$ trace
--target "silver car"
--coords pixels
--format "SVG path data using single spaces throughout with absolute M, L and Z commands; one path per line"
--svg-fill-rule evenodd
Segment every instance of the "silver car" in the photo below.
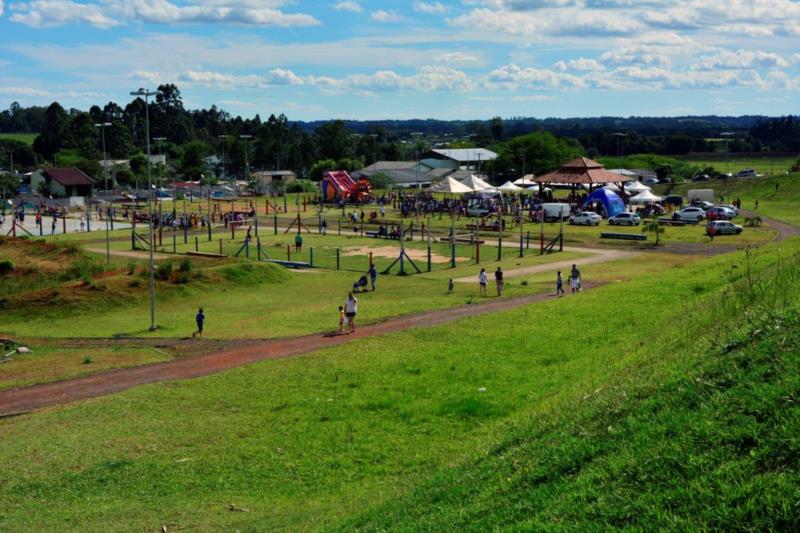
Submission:
M 592 212 L 588 212 L 580 212 L 573 215 L 569 218 L 568 223 L 572 225 L 599 225 L 602 219 L 602 217 L 596 213 Z
M 673 214 L 672 219 L 676 221 L 692 222 L 694 223 L 699 222 L 706 218 L 706 213 L 702 208 L 698 207 L 687 207 L 674 213 Z
M 741 234 L 743 230 L 742 226 L 737 225 L 725 220 L 715 220 L 706 225 L 706 233 L 710 235 L 736 235 Z
M 632 213 L 624 212 L 613 216 L 608 219 L 608 225 L 620 225 L 637 226 L 641 224 L 641 220 L 638 214 Z

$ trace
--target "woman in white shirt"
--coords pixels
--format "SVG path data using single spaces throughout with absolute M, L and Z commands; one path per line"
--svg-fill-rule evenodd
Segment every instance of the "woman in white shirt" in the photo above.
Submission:
M 347 318 L 349 326 L 349 332 L 352 333 L 355 331 L 355 319 L 357 312 L 357 300 L 351 291 L 345 303 L 345 314 Z

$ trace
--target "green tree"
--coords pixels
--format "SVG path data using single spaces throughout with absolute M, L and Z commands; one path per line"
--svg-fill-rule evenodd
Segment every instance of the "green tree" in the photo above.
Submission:
M 512 168 L 521 169 L 524 161 L 526 172 L 532 172 L 539 174 L 554 170 L 567 161 L 583 155 L 583 150 L 581 146 L 573 141 L 557 137 L 547 132 L 535 132 L 512 139 L 498 146 L 499 156 L 495 168 L 499 171 L 505 171 Z
M 660 243 L 660 236 L 665 232 L 665 228 L 656 220 L 652 220 L 652 221 L 645 223 L 642 228 L 642 233 L 655 233 L 656 239 L 655 246 L 658 246 Z
M 34 150 L 46 160 L 53 161 L 57 152 L 61 149 L 69 146 L 69 138 L 70 120 L 65 110 L 57 102 L 53 102 L 46 110 L 44 119 L 44 123 L 40 132 L 34 142 Z
M 8 173 L 0 173 L 0 193 L 3 198 L 15 194 L 21 183 L 20 175 Z
M 353 147 L 351 133 L 345 126 L 343 120 L 336 120 L 322 124 L 314 131 L 314 141 L 317 147 L 319 157 L 323 159 L 331 159 L 338 160 L 348 156 L 352 157 Z
M 181 159 L 178 168 L 178 172 L 185 180 L 198 180 L 202 176 L 206 179 L 212 178 L 210 170 L 206 166 L 205 159 L 213 152 L 211 148 L 207 143 L 200 141 L 192 141 L 185 145 Z
M 309 171 L 309 178 L 313 181 L 320 181 L 322 178 L 322 174 L 327 171 L 337 170 L 338 168 L 337 162 L 331 159 L 325 159 L 315 162 L 311 167 Z

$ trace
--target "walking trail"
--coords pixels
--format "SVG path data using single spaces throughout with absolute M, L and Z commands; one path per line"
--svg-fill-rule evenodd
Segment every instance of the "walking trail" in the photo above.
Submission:
M 241 345 L 204 355 L 171 360 L 166 362 L 115 370 L 69 380 L 0 391 L 0 417 L 16 415 L 51 406 L 113 394 L 141 385 L 167 381 L 191 379 L 212 374 L 264 360 L 297 356 L 348 343 L 363 338 L 415 328 L 425 328 L 455 321 L 461 319 L 514 309 L 533 303 L 553 298 L 552 294 L 535 294 L 513 298 L 492 298 L 486 302 L 403 316 L 375 324 L 359 327 L 354 334 L 310 335 L 299 337 L 279 339 Z M 601 285 L 589 283 L 583 286 L 588 289 Z
M 565 248 L 565 251 L 588 253 L 593 254 L 592 256 L 575 259 L 530 266 L 504 271 L 504 277 L 507 279 L 541 273 L 554 272 L 559 270 L 566 271 L 571 269 L 572 265 L 578 263 L 582 266 L 587 265 L 607 262 L 639 255 L 642 252 L 636 251 L 627 251 L 615 249 L 573 248 Z M 472 275 L 454 279 L 459 283 L 475 283 L 477 279 L 477 275 Z

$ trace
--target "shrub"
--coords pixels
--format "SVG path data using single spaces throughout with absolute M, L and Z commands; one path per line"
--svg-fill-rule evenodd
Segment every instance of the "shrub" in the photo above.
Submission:
M 9 260 L 4 260 L 0 261 L 0 276 L 6 275 L 13 271 L 15 267 L 13 261 Z
M 760 216 L 756 215 L 755 216 L 749 217 L 745 217 L 744 227 L 757 227 L 761 226 L 762 222 L 762 220 Z
M 92 357 L 87 355 L 87 356 L 84 357 L 83 364 L 91 364 L 93 361 Z
M 156 265 L 155 272 L 155 278 L 162 281 L 166 281 L 170 280 L 173 266 L 171 261 L 168 260 Z
M 191 261 L 187 258 L 183 258 L 180 263 L 179 268 L 178 270 L 183 273 L 187 273 L 191 272 L 192 268 Z
M 297 179 L 287 184 L 285 190 L 289 193 L 305 193 L 316 192 L 316 188 L 314 183 L 310 180 L 304 179 Z

